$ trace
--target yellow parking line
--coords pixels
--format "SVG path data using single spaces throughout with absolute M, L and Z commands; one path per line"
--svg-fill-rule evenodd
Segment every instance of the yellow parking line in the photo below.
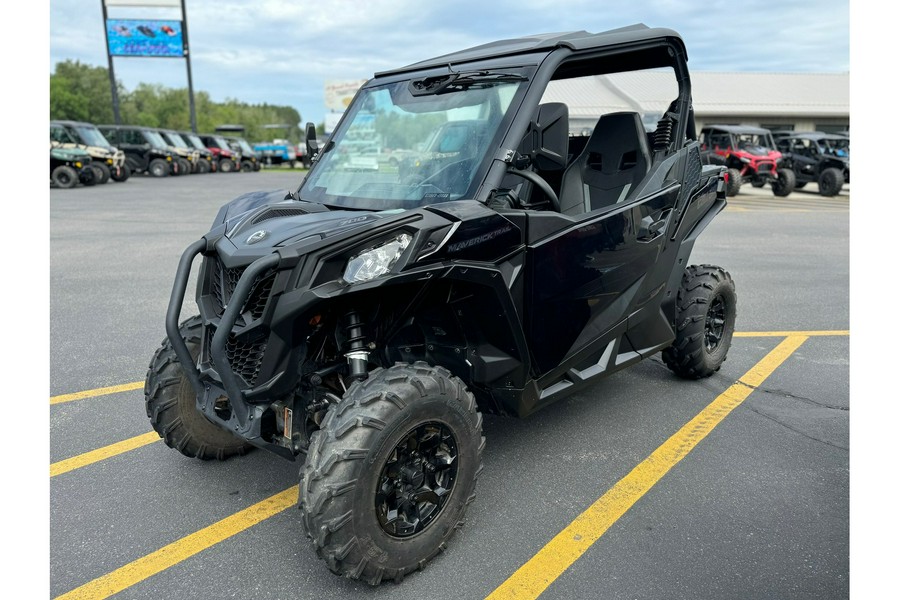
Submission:
M 549 542 L 535 555 L 489 595 L 487 600 L 535 599 L 598 540 L 604 533 L 722 421 L 729 414 L 738 406 L 809 337 L 803 335 L 790 335 L 764 358 L 610 489 Z
M 138 389 L 144 387 L 144 381 L 136 382 L 114 386 L 55 396 L 50 398 L 51 405 L 77 400 L 111 394 Z
M 179 563 L 204 550 L 243 531 L 256 524 L 297 504 L 298 486 L 294 486 L 157 550 L 56 598 L 56 600 L 79 600 L 108 598 L 158 573 Z
M 77 469 L 141 447 L 160 440 L 159 434 L 154 431 L 124 440 L 77 456 L 50 464 L 50 477 L 52 477 Z
M 751 332 L 734 332 L 733 337 L 778 337 L 801 336 L 809 337 L 824 336 L 850 336 L 850 330 L 824 330 L 822 331 L 773 331 Z

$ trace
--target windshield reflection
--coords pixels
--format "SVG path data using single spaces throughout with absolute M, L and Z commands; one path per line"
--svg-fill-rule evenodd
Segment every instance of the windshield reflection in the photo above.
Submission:
M 432 94 L 411 94 L 409 80 L 361 90 L 338 129 L 320 152 L 318 162 L 299 189 L 302 200 L 345 207 L 377 210 L 415 207 L 473 196 L 477 176 L 485 165 L 484 157 L 492 142 L 512 115 L 511 107 L 521 100 L 519 92 L 524 90 L 525 75 L 497 77 L 491 81 L 489 72 L 478 84 L 448 88 Z

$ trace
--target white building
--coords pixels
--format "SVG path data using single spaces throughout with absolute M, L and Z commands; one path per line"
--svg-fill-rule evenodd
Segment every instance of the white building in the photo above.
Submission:
M 850 107 L 849 98 L 849 73 L 760 73 L 738 72 L 695 72 L 691 73 L 693 103 L 697 130 L 710 123 L 759 126 L 771 129 L 836 132 L 849 130 Z M 637 111 L 645 116 L 645 122 L 651 129 L 676 95 L 675 82 L 670 72 L 641 71 L 553 82 L 541 101 L 566 101 L 569 107 L 570 133 L 577 134 L 590 130 L 602 113 L 621 111 Z

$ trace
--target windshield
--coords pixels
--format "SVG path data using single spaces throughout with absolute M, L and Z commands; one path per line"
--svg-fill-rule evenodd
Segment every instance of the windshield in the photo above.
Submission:
M 212 138 L 218 148 L 223 149 L 231 149 L 231 147 L 227 140 L 219 136 L 215 136 Z
M 158 147 L 163 148 L 168 146 L 170 144 L 167 144 L 160 134 L 154 131 L 144 130 L 144 134 L 146 138 L 154 147 Z
M 767 150 L 775 147 L 769 134 L 738 134 L 735 136 L 737 139 L 737 147 L 742 150 L 752 151 L 755 150 Z
M 253 153 L 254 151 L 247 141 L 242 138 L 234 138 L 233 140 L 242 151 L 249 154 Z
M 170 141 L 171 145 L 180 148 L 190 148 L 190 147 L 179 134 L 172 132 L 166 132 L 165 137 Z
M 417 81 L 404 81 L 361 90 L 340 125 L 320 152 L 318 162 L 300 187 L 300 199 L 329 205 L 376 210 L 411 208 L 473 196 L 478 182 L 477 176 L 486 166 L 485 155 L 500 131 L 512 116 L 510 108 L 518 103 L 525 88 L 525 77 L 503 73 L 492 79 L 489 72 L 481 72 L 476 86 L 467 80 L 462 85 L 440 87 L 433 93 L 416 90 Z
M 74 129 L 82 140 L 85 145 L 104 147 L 110 147 L 110 144 L 97 128 L 85 126 L 75 126 Z
M 202 142 L 198 136 L 194 134 L 184 134 L 184 139 L 186 139 L 192 144 L 194 148 L 201 149 L 206 149 L 206 146 Z
M 849 138 L 824 138 L 819 141 L 821 151 L 826 154 L 842 157 L 849 157 Z

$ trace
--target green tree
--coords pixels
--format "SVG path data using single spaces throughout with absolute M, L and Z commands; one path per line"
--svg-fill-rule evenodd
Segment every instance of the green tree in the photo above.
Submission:
M 267 104 L 250 104 L 229 98 L 222 102 L 213 102 L 206 91 L 195 92 L 195 108 L 198 130 L 202 132 L 213 132 L 218 125 L 241 125 L 245 128 L 244 137 L 253 142 L 285 137 L 297 144 L 302 138 L 300 113 L 293 107 Z M 75 60 L 57 64 L 51 78 L 50 119 L 67 119 L 99 123 L 113 123 L 112 99 L 107 68 L 83 65 Z M 140 83 L 131 93 L 118 83 L 117 89 L 122 120 L 127 124 L 186 130 L 190 129 L 189 97 L 187 88 L 169 88 L 156 84 Z M 273 130 L 265 126 L 285 123 L 286 128 Z
M 84 121 L 96 123 L 113 123 L 112 96 L 107 68 L 86 65 L 77 61 L 68 60 L 56 64 L 54 72 L 50 77 L 50 118 Z M 118 83 L 117 91 L 121 95 L 126 90 Z

